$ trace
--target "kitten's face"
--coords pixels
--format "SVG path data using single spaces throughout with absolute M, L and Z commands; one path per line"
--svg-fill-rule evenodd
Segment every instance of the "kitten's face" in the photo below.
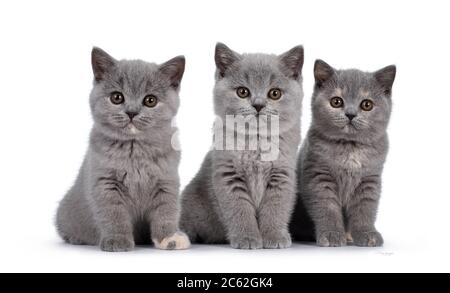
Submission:
M 179 103 L 178 94 L 179 85 L 184 71 L 184 57 L 177 57 L 161 65 L 135 60 L 131 61 L 125 60 L 117 61 L 100 49 L 94 48 L 92 52 L 92 62 L 95 79 L 90 101 L 91 108 L 96 125 L 109 134 L 123 138 L 145 137 L 152 131 L 156 131 L 170 124 L 177 111 Z
M 280 56 L 263 54 L 238 54 L 219 42 L 216 47 L 215 57 L 217 68 L 214 92 L 215 101 L 215 114 L 222 118 L 226 115 L 254 115 L 279 115 L 280 126 L 285 122 L 292 122 L 299 117 L 301 102 L 303 97 L 301 71 L 303 63 L 303 48 L 299 46 L 294 48 Z
M 317 60 L 315 66 L 315 74 L 316 84 L 312 102 L 313 118 L 314 125 L 325 135 L 334 139 L 345 139 L 357 141 L 368 141 L 380 138 L 385 132 L 388 124 L 391 111 L 391 91 L 395 76 L 396 71 L 395 66 L 390 66 L 382 69 L 374 73 L 368 73 L 357 70 L 335 70 L 323 61 Z

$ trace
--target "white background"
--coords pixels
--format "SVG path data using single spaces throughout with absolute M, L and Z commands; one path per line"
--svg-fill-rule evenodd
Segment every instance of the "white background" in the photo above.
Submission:
M 389 272 L 450 271 L 450 232 L 449 152 L 450 100 L 448 83 L 450 64 L 448 1 L 275 1 L 222 0 L 218 1 L 1 1 L 0 8 L 0 179 L 0 272 L 356 272 Z M 136 58 L 160 63 L 180 54 L 186 55 L 187 65 L 181 91 L 181 104 L 178 119 L 183 154 L 180 169 L 183 187 L 193 177 L 210 145 L 213 117 L 212 94 L 214 67 L 213 54 L 216 41 L 222 41 L 238 52 L 281 53 L 298 44 L 305 45 L 303 133 L 307 130 L 310 120 L 310 99 L 313 83 L 312 65 L 316 58 L 321 58 L 338 68 L 353 67 L 372 71 L 393 63 L 399 68 L 394 87 L 394 110 L 389 130 L 391 146 L 384 174 L 384 187 L 377 226 L 386 240 L 384 248 L 323 248 L 297 244 L 286 250 L 239 251 L 226 246 L 195 245 L 189 251 L 160 251 L 150 247 L 138 247 L 133 253 L 103 253 L 96 247 L 80 247 L 64 244 L 55 233 L 53 219 L 58 202 L 73 182 L 87 147 L 88 134 L 92 123 L 88 105 L 88 97 L 92 82 L 90 51 L 93 45 L 99 46 L 117 58 Z

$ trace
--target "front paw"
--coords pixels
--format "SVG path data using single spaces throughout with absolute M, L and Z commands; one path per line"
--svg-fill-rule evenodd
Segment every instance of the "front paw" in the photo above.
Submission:
M 130 251 L 134 249 L 134 240 L 129 238 L 130 237 L 122 236 L 106 236 L 101 239 L 100 244 L 100 249 L 104 251 L 113 252 L 121 252 Z
M 366 232 L 357 231 L 355 232 L 351 232 L 351 233 L 353 240 L 353 244 L 357 246 L 368 247 L 378 247 L 383 245 L 384 241 L 381 234 L 380 233 L 376 231 Z
M 285 232 L 270 234 L 272 235 L 263 235 L 263 247 L 267 249 L 276 249 L 289 248 L 292 244 L 292 242 L 290 234 L 286 231 Z
M 259 249 L 263 248 L 263 242 L 261 237 L 241 236 L 233 236 L 235 237 L 230 237 L 230 243 L 233 248 L 240 249 Z
M 160 241 L 153 239 L 156 248 L 166 250 L 180 250 L 187 249 L 190 247 L 190 243 L 189 239 L 186 234 L 180 231 L 179 231 L 168 237 L 164 238 Z
M 335 231 L 327 231 L 319 234 L 317 238 L 317 243 L 319 246 L 326 247 L 336 247 L 345 246 L 347 242 L 346 236 L 345 232 Z

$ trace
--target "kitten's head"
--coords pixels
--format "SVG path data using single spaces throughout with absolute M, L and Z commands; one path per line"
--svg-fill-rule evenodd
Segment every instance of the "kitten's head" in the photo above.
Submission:
M 110 135 L 120 138 L 127 138 L 148 137 L 150 132 L 167 127 L 177 112 L 179 104 L 178 92 L 181 80 L 184 72 L 185 60 L 183 56 L 176 57 L 160 65 L 139 60 L 116 60 L 101 49 L 94 47 L 92 51 L 92 65 L 94 76 L 94 86 L 90 98 L 90 104 L 96 126 Z
M 302 46 L 298 46 L 279 56 L 266 54 L 238 54 L 222 43 L 218 43 L 215 50 L 216 74 L 216 82 L 214 90 L 215 114 L 222 118 L 226 115 L 279 115 L 280 126 L 285 122 L 292 122 L 299 118 L 301 103 L 303 97 L 301 72 L 304 58 L 304 51 Z
M 336 70 L 322 60 L 317 60 L 314 67 L 315 85 L 312 102 L 313 124 L 321 133 L 332 139 L 341 139 L 365 142 L 379 139 L 386 131 L 391 111 L 391 92 L 396 73 L 396 67 L 391 65 L 373 73 L 368 73 L 357 70 Z

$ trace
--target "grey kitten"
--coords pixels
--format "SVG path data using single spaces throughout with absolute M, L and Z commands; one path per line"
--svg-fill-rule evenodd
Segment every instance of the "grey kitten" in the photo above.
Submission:
M 298 203 L 291 226 L 295 238 L 307 236 L 301 228 L 309 225 L 303 214 L 305 207 L 314 224 L 317 244 L 321 246 L 344 246 L 348 242 L 360 246 L 381 246 L 383 242 L 382 235 L 374 228 L 381 188 L 381 176 L 388 149 L 388 136 L 386 131 L 391 113 L 391 92 L 396 73 L 396 67 L 392 65 L 373 73 L 368 73 L 357 70 L 336 70 L 323 61 L 317 60 L 314 67 L 315 87 L 312 99 L 312 124 L 300 152 L 298 163 L 298 181 L 300 201 Z
M 227 115 L 241 115 L 247 117 L 273 116 L 279 119 L 279 153 L 273 161 L 262 160 L 263 152 L 259 144 L 257 149 L 246 148 L 242 150 L 226 149 L 213 149 L 207 155 L 198 173 L 182 193 L 182 211 L 180 225 L 193 241 L 208 243 L 230 243 L 232 247 L 244 249 L 273 248 L 285 248 L 291 246 L 291 238 L 288 229 L 288 224 L 294 204 L 296 187 L 295 172 L 296 155 L 300 138 L 300 124 L 301 104 L 303 96 L 301 70 L 303 65 L 304 55 L 303 47 L 298 46 L 279 56 L 263 54 L 238 54 L 219 42 L 215 51 L 215 60 L 217 68 L 214 92 L 214 112 L 221 121 L 225 121 Z M 257 136 L 260 140 L 264 134 L 258 131 Z
M 171 148 L 171 137 L 176 130 L 171 124 L 179 105 L 178 93 L 185 66 L 185 60 L 183 56 L 176 57 L 161 65 L 137 60 L 116 60 L 99 48 L 93 48 L 92 53 L 92 64 L 94 75 L 94 83 L 90 98 L 90 104 L 94 122 L 90 137 L 89 148 L 75 183 L 61 202 L 57 212 L 56 223 L 59 234 L 67 243 L 78 244 L 99 245 L 103 251 L 128 251 L 134 248 L 135 243 L 146 244 L 152 239 L 156 247 L 163 249 L 184 249 L 190 246 L 188 238 L 178 228 L 179 209 L 178 205 L 179 179 L 178 174 L 179 152 Z

